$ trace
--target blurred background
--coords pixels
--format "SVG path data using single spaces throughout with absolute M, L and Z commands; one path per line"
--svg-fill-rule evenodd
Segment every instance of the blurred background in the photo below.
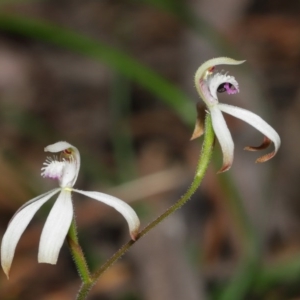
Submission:
M 261 116 L 277 130 L 282 140 L 282 145 L 276 157 L 262 165 L 253 163 L 262 153 L 243 152 L 243 147 L 261 143 L 262 135 L 238 119 L 226 117 L 235 142 L 235 161 L 229 172 L 216 174 L 221 165 L 221 152 L 217 142 L 214 151 L 214 158 L 199 190 L 185 206 L 145 236 L 117 263 L 104 274 L 93 288 L 89 300 L 236 300 L 240 299 L 293 300 L 300 299 L 300 205 L 299 196 L 300 156 L 299 152 L 300 100 L 299 78 L 300 74 L 300 1 L 260 0 L 124 0 L 120 1 L 94 0 L 0 0 L 0 236 L 2 236 L 12 215 L 26 201 L 57 186 L 57 182 L 41 178 L 40 169 L 46 157 L 43 147 L 64 139 L 80 150 L 82 162 L 76 188 L 106 192 L 125 200 L 136 210 L 144 227 L 184 194 L 192 181 L 203 139 L 189 142 L 196 117 L 195 106 L 199 99 L 194 87 L 193 78 L 195 71 L 206 60 L 220 55 L 247 61 L 241 66 L 221 66 L 239 81 L 240 93 L 231 97 L 221 94 L 219 100 L 251 110 Z M 60 300 L 75 299 L 80 282 L 67 245 L 62 247 L 57 265 L 37 264 L 38 243 L 43 225 L 55 198 L 39 210 L 18 244 L 9 280 L 0 272 L 0 300 Z M 73 195 L 80 240 L 91 269 L 95 270 L 129 239 L 127 224 L 119 214 L 109 207 L 80 195 Z

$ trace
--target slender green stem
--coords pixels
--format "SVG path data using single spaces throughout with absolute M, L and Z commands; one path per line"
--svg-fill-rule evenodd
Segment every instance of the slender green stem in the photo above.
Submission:
M 212 154 L 213 145 L 214 141 L 214 134 L 211 121 L 211 117 L 208 113 L 206 116 L 205 128 L 205 132 L 203 145 L 200 157 L 198 163 L 196 173 L 193 181 L 190 187 L 184 195 L 172 206 L 167 210 L 160 216 L 148 225 L 140 232 L 135 241 L 131 240 L 125 244 L 109 259 L 103 264 L 99 270 L 98 270 L 91 276 L 92 282 L 87 283 L 83 283 L 79 292 L 77 300 L 81 300 L 85 299 L 82 295 L 86 295 L 91 287 L 108 268 L 110 267 L 128 251 L 135 242 L 141 238 L 152 229 L 173 213 L 183 206 L 191 197 L 195 192 L 201 183 L 203 179 L 210 161 Z
M 82 250 L 79 244 L 77 234 L 77 230 L 75 218 L 74 216 L 67 237 L 67 241 L 72 255 L 79 274 L 84 284 L 89 284 L 91 281 L 90 271 L 89 270 Z
M 88 294 L 93 285 L 95 284 L 96 280 L 92 281 L 91 281 L 87 283 L 82 283 L 82 285 L 78 293 L 76 300 L 83 300 L 87 299 Z

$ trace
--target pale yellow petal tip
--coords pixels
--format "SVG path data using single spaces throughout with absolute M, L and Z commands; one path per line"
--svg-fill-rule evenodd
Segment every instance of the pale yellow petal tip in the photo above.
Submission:
M 43 263 L 47 264 L 56 265 L 57 262 L 56 261 L 54 262 L 48 261 L 45 259 L 38 258 L 38 263 Z
M 247 61 L 245 60 L 236 60 L 232 58 L 226 57 L 217 57 L 219 58 L 214 58 L 210 60 L 213 62 L 215 62 L 216 65 L 224 64 L 229 65 L 236 65 L 241 64 Z
M 40 251 L 39 249 L 38 258 L 38 263 L 46 263 L 48 264 L 55 265 L 57 264 L 58 256 L 50 256 L 44 253 L 40 252 Z
M 246 62 L 246 60 L 238 60 L 230 59 L 235 62 L 233 63 L 238 65 L 239 64 L 241 64 Z
M 139 228 L 131 232 L 130 233 L 131 238 L 134 242 L 135 241 L 139 238 Z
M 9 280 L 9 276 L 10 268 L 9 268 L 2 266 L 4 272 L 8 280 Z

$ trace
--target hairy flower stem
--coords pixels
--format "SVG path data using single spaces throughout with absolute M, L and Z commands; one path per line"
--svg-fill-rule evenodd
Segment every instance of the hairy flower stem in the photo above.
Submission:
M 79 274 L 84 284 L 88 284 L 91 283 L 91 279 L 90 272 L 87 265 L 84 255 L 78 240 L 77 233 L 77 228 L 75 218 L 74 216 L 67 236 L 67 241 L 72 255 Z
M 193 181 L 190 187 L 184 195 L 173 205 L 168 209 L 160 216 L 149 224 L 140 232 L 135 241 L 131 240 L 125 244 L 109 259 L 93 274 L 91 276 L 89 282 L 83 282 L 78 294 L 77 300 L 85 300 L 93 284 L 95 284 L 101 275 L 119 259 L 130 249 L 133 244 L 134 244 L 147 233 L 170 215 L 183 206 L 191 197 L 195 192 L 201 183 L 203 179 L 210 161 L 212 155 L 212 151 L 214 142 L 214 132 L 212 126 L 210 113 L 206 115 L 204 140 L 200 157 L 198 163 L 196 173 Z

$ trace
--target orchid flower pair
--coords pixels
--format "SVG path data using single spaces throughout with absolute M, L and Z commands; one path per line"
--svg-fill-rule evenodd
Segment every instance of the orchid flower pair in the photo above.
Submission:
M 80 155 L 77 148 L 66 142 L 58 142 L 46 147 L 45 151 L 53 153 L 61 153 L 60 160 L 56 157 L 47 159 L 42 170 L 41 176 L 59 180 L 59 187 L 43 194 L 25 203 L 16 213 L 11 220 L 3 237 L 1 248 L 1 262 L 4 272 L 8 277 L 18 240 L 39 208 L 53 196 L 60 193 L 47 219 L 41 235 L 38 256 L 38 262 L 56 264 L 60 250 L 70 227 L 73 216 L 73 206 L 71 198 L 71 192 L 76 192 L 104 203 L 114 208 L 123 215 L 128 224 L 131 237 L 134 241 L 137 238 L 140 224 L 139 219 L 134 210 L 124 201 L 103 193 L 78 190 L 73 187 L 77 179 L 80 166 Z M 226 92 L 231 95 L 239 92 L 238 84 L 235 78 L 224 73 L 214 73 L 215 66 L 223 64 L 232 65 L 237 65 L 245 62 L 222 57 L 209 60 L 200 66 L 195 75 L 195 85 L 200 96 L 205 103 L 211 115 L 213 128 L 223 153 L 223 165 L 219 172 L 227 171 L 231 166 L 233 161 L 234 143 L 222 113 L 223 111 L 248 123 L 265 135 L 262 145 L 257 147 L 245 147 L 246 150 L 253 151 L 264 149 L 273 142 L 275 147 L 274 151 L 257 159 L 257 162 L 265 162 L 274 156 L 280 147 L 280 138 L 276 131 L 261 118 L 248 110 L 218 102 L 217 92 Z M 200 136 L 203 132 L 199 109 L 199 114 L 192 139 Z
M 238 65 L 243 63 L 245 61 L 237 61 L 233 59 L 225 57 L 219 57 L 207 61 L 200 66 L 195 75 L 195 82 L 196 88 L 200 96 L 205 103 L 211 116 L 213 129 L 221 147 L 223 154 L 223 165 L 219 172 L 227 171 L 231 166 L 233 162 L 234 144 L 231 135 L 224 118 L 222 112 L 224 112 L 242 120 L 250 124 L 265 136 L 262 144 L 257 147 L 248 146 L 244 149 L 250 151 L 255 151 L 267 148 L 273 141 L 275 147 L 274 151 L 257 159 L 256 162 L 264 162 L 270 159 L 275 155 L 279 148 L 281 143 L 280 138 L 276 131 L 259 116 L 245 109 L 230 105 L 219 103 L 217 95 L 217 92 L 225 92 L 228 94 L 235 94 L 239 92 L 239 88 L 238 83 L 233 76 L 230 76 L 225 73 L 214 72 L 215 66 L 223 64 L 228 65 Z M 200 120 L 201 116 L 201 112 L 199 108 L 198 113 L 198 117 L 193 135 L 191 139 L 197 138 L 203 134 L 202 121 Z
M 44 150 L 53 153 L 61 153 L 60 161 L 56 157 L 47 159 L 42 170 L 42 176 L 58 180 L 60 187 L 43 194 L 25 203 L 15 214 L 12 218 L 3 237 L 1 248 L 1 262 L 3 270 L 8 277 L 15 251 L 18 241 L 29 223 L 39 208 L 53 196 L 58 193 L 60 193 L 47 219 L 42 232 L 39 245 L 38 262 L 43 263 L 56 264 L 60 250 L 65 239 L 71 224 L 73 216 L 73 206 L 71 196 L 71 191 L 76 192 L 104 203 L 114 208 L 123 215 L 128 224 L 131 237 L 134 241 L 137 236 L 139 229 L 140 221 L 134 210 L 125 202 L 112 196 L 103 193 L 77 190 L 73 188 L 77 178 L 80 166 L 80 155 L 77 148 L 66 142 L 58 142 L 48 146 Z

